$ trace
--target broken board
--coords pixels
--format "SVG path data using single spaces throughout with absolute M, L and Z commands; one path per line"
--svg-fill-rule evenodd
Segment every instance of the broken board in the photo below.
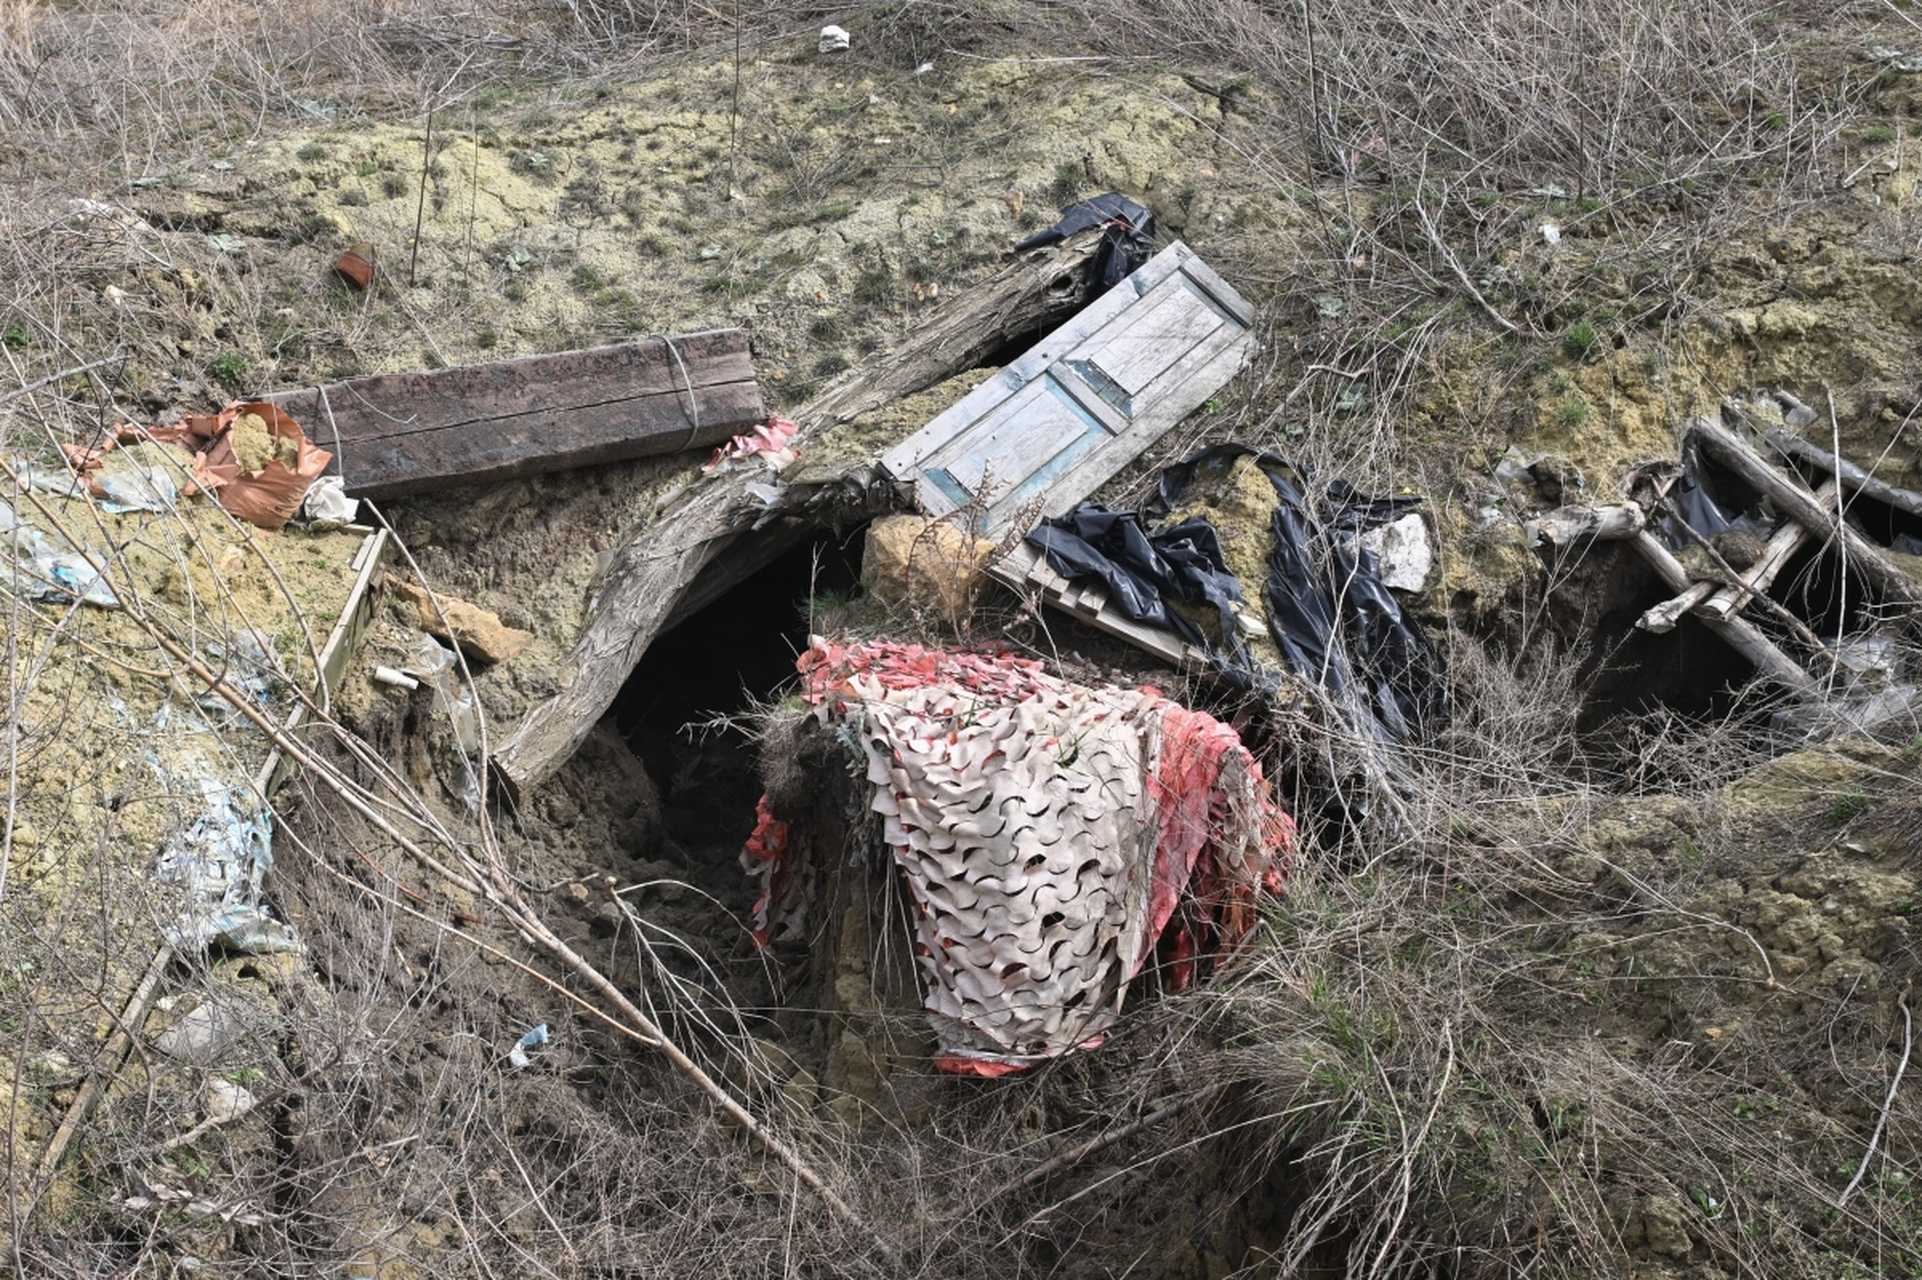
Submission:
M 1018 590 L 1035 592 L 1048 604 L 1091 627 L 1131 643 L 1181 670 L 1206 671 L 1212 667 L 1208 650 L 1188 642 L 1171 630 L 1131 619 L 1110 606 L 1106 585 L 1092 578 L 1075 582 L 1056 572 L 1037 548 L 1024 541 L 988 568 L 991 576 Z
M 1219 390 L 1248 360 L 1254 343 L 1252 307 L 1186 246 L 1177 241 L 881 459 L 882 469 L 897 482 L 912 483 L 920 508 L 935 517 L 970 509 L 979 533 L 994 539 L 1016 522 L 1061 514 L 1078 503 Z
M 350 496 L 383 499 L 715 445 L 762 422 L 767 415 L 743 331 L 727 329 L 425 372 L 371 376 L 262 397 L 295 417 L 314 441 L 335 454 L 329 473 L 340 474 Z

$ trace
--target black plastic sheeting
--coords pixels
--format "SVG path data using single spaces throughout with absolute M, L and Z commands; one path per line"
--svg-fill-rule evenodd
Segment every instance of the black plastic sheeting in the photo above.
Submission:
M 1688 534 L 1691 529 L 1705 538 L 1712 538 L 1730 529 L 1737 529 L 1767 537 L 1777 521 L 1760 501 L 1745 509 L 1738 509 L 1718 499 L 1713 489 L 1708 468 L 1692 438 L 1684 445 L 1681 462 L 1681 475 L 1669 491 L 1657 530 L 1670 550 L 1679 551 L 1696 540 Z
M 1143 516 L 1085 503 L 1063 516 L 1046 521 L 1028 536 L 1057 572 L 1071 579 L 1097 577 L 1108 587 L 1110 604 L 1131 619 L 1169 628 L 1190 642 L 1209 647 L 1219 672 L 1238 688 L 1271 694 L 1277 681 L 1252 660 L 1242 641 L 1233 606 L 1243 601 L 1242 586 L 1224 564 L 1217 531 L 1203 519 L 1190 519 L 1150 535 L 1147 523 L 1173 509 L 1203 466 L 1252 454 L 1277 493 L 1268 577 L 1262 588 L 1270 634 L 1294 672 L 1318 685 L 1362 728 L 1388 741 L 1409 742 L 1439 723 L 1446 710 L 1445 666 L 1437 649 L 1381 582 L 1379 562 L 1359 541 L 1360 533 L 1397 517 L 1419 503 L 1417 499 L 1371 497 L 1338 480 L 1330 483 L 1317 510 L 1304 495 L 1306 477 L 1286 460 L 1234 444 L 1205 450 L 1163 472 L 1157 500 Z M 1215 607 L 1221 615 L 1222 647 L 1211 646 L 1192 623 L 1166 607 L 1168 598 Z
M 1154 216 L 1148 209 L 1118 192 L 1111 192 L 1069 205 L 1057 223 L 1017 244 L 1016 253 L 1053 244 L 1081 231 L 1105 225 L 1108 229 L 1089 269 L 1092 297 L 1104 293 L 1153 257 L 1155 233 Z

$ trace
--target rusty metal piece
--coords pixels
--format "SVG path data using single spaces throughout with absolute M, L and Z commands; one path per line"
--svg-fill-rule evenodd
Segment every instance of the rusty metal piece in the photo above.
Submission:
M 366 240 L 355 244 L 337 258 L 332 267 L 336 275 L 351 286 L 363 292 L 370 287 L 375 273 L 373 245 Z

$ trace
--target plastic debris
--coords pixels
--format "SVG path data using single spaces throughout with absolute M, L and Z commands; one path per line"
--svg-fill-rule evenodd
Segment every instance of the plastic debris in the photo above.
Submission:
M 419 688 L 420 681 L 399 670 L 385 666 L 377 666 L 372 677 L 376 682 L 411 691 Z
M 817 637 L 800 660 L 804 695 L 822 721 L 853 738 L 864 764 L 869 800 L 915 905 L 918 957 L 943 1071 L 998 1076 L 1100 1041 L 1118 1014 L 1129 983 L 1155 960 L 1173 986 L 1192 981 L 1204 956 L 1225 961 L 1253 929 L 1261 896 L 1281 891 L 1295 834 L 1292 821 L 1275 805 L 1260 767 L 1230 727 L 1174 703 L 1152 688 L 1088 687 L 1053 678 L 1036 661 L 875 641 L 842 647 Z M 804 841 L 764 801 L 742 862 L 762 883 L 755 937 L 765 943 L 778 924 L 792 924 L 795 893 L 806 884 Z
M 542 1023 L 525 1033 L 509 1051 L 508 1058 L 511 1067 L 515 1069 L 523 1069 L 531 1065 L 533 1058 L 530 1051 L 544 1047 L 551 1041 L 547 1024 Z
M 849 32 L 839 26 L 830 24 L 821 29 L 818 42 L 818 52 L 824 53 L 847 50 L 850 44 Z
M 203 1101 L 203 1110 L 206 1120 L 213 1124 L 224 1124 L 248 1114 L 257 1104 L 257 1099 L 248 1089 L 229 1080 L 217 1078 L 208 1082 Z
M 123 425 L 118 432 L 121 443 L 149 440 L 186 447 L 194 456 L 191 464 L 194 490 L 209 494 L 235 517 L 269 530 L 278 530 L 299 511 L 310 486 L 321 476 L 334 455 L 314 444 L 291 415 L 266 402 L 236 402 L 213 416 L 191 415 L 174 427 L 148 429 Z M 270 455 L 263 460 L 257 454 L 263 449 Z
M 204 1065 L 210 1065 L 242 1038 L 245 1029 L 238 1016 L 214 1003 L 202 1003 L 161 1031 L 153 1040 L 154 1048 L 177 1060 Z
M 102 510 L 115 514 L 141 511 L 164 513 L 176 509 L 179 495 L 173 476 L 164 466 L 155 466 L 96 475 L 92 481 L 92 490 L 103 499 Z
M 8 584 L 25 599 L 63 605 L 78 601 L 105 608 L 117 608 L 119 602 L 105 579 L 101 566 L 85 554 L 75 551 L 58 551 L 43 533 L 19 519 L 12 505 L 0 499 L 0 535 L 6 535 L 13 550 L 14 566 Z
M 184 889 L 187 902 L 182 914 L 164 929 L 171 944 L 188 955 L 217 944 L 231 950 L 255 954 L 299 951 L 301 945 L 289 925 L 274 919 L 261 900 L 264 879 L 272 864 L 272 812 L 248 783 L 230 784 L 210 775 L 182 780 L 173 776 L 174 771 L 155 760 L 154 767 L 171 792 L 199 797 L 198 810 L 170 839 L 156 858 L 156 878 Z
M 359 500 L 348 498 L 344 492 L 344 478 L 337 476 L 319 476 L 308 488 L 298 511 L 298 517 L 316 531 L 330 531 L 354 522 L 358 515 Z
M 1283 459 L 1235 445 L 1212 447 L 1163 472 L 1157 502 L 1144 514 L 1110 512 L 1090 502 L 1031 531 L 1027 540 L 1045 553 L 1052 568 L 1070 579 L 1098 577 L 1109 587 L 1110 601 L 1125 617 L 1171 629 L 1189 642 L 1209 647 L 1220 675 L 1238 688 L 1268 693 L 1277 679 L 1252 659 L 1243 643 L 1240 605 L 1245 588 L 1226 567 L 1216 531 L 1205 520 L 1191 519 L 1149 536 L 1146 521 L 1176 507 L 1202 467 L 1250 456 L 1261 469 L 1278 499 L 1272 518 L 1269 575 L 1261 589 L 1271 637 L 1295 674 L 1325 689 L 1353 726 L 1386 741 L 1408 741 L 1441 715 L 1445 699 L 1441 655 L 1385 587 L 1377 552 L 1360 539 L 1368 530 L 1404 516 L 1418 499 L 1366 496 L 1341 480 L 1328 483 L 1322 502 L 1311 508 L 1303 493 L 1308 477 Z M 1167 597 L 1215 607 L 1221 613 L 1220 646 L 1211 645 L 1196 626 L 1164 606 Z
M 1089 266 L 1091 297 L 1104 293 L 1153 257 L 1155 250 L 1154 215 L 1145 207 L 1117 192 L 1110 192 L 1068 206 L 1056 224 L 1025 239 L 1015 247 L 1017 253 L 1053 244 L 1092 227 L 1106 226 L 1103 242 Z
M 447 716 L 452 726 L 456 744 L 462 753 L 470 756 L 480 748 L 480 725 L 471 688 L 462 685 L 458 678 L 456 654 L 431 636 L 423 636 L 415 647 L 411 672 L 434 688 L 436 710 Z
M 728 443 L 715 450 L 711 458 L 701 469 L 705 472 L 711 472 L 734 462 L 760 455 L 765 456 L 777 471 L 794 461 L 798 454 L 789 444 L 797 429 L 797 424 L 790 420 L 771 416 L 766 422 L 748 433 L 732 437 Z
M 1561 228 L 1556 224 L 1549 222 L 1543 222 L 1538 229 L 1543 239 L 1547 245 L 1554 246 L 1560 243 L 1562 236 Z

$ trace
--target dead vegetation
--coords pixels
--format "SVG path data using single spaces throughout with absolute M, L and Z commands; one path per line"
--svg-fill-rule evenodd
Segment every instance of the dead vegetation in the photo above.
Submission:
M 1865 209 L 1839 180 L 1882 151 L 1898 81 L 1835 39 L 1912 38 L 1882 7 L 1611 6 L 1141 5 L 1103 2 L 1030 7 L 909 5 L 735 15 L 746 57 L 791 58 L 829 18 L 858 31 L 854 70 L 899 78 L 948 49 L 1100 59 L 1097 76 L 1172 66 L 1202 95 L 1213 172 L 1169 183 L 1159 212 L 1257 299 L 1271 330 L 1259 364 L 1166 455 L 1230 436 L 1358 482 L 1423 490 L 1455 555 L 1427 611 L 1450 635 L 1453 725 L 1409 762 L 1410 824 L 1398 836 L 1326 815 L 1310 781 L 1291 800 L 1316 837 L 1258 959 L 1213 988 L 1142 1005 L 1109 1047 L 1015 1082 L 900 1081 L 928 1102 L 912 1122 L 823 1097 L 806 1036 L 771 1016 L 773 978 L 687 908 L 649 822 L 614 810 L 651 783 L 594 743 L 520 813 L 494 827 L 458 802 L 467 769 L 431 699 L 353 691 L 281 800 L 274 899 L 309 947 L 301 960 L 230 957 L 169 968 L 153 1024 L 223 1007 L 245 1033 L 218 1063 L 177 1063 L 137 1037 L 125 1062 L 96 1060 L 151 952 L 150 839 L 119 830 L 142 810 L 102 762 L 120 728 L 80 672 L 163 670 L 200 693 L 213 673 L 189 664 L 206 617 L 156 601 L 136 634 L 97 638 L 83 616 L 12 603 L 6 869 L 42 849 L 87 888 L 48 900 L 0 876 L 0 1024 L 11 1034 L 8 1262 L 17 1276 L 167 1273 L 298 1275 L 942 1274 L 1649 1274 L 1872 1275 L 1922 1272 L 1922 1110 L 1912 1059 L 1919 826 L 1915 744 L 1859 744 L 1772 761 L 1761 692 L 1744 689 L 1714 721 L 1655 710 L 1598 751 L 1580 717 L 1605 651 L 1568 565 L 1544 579 L 1505 524 L 1480 522 L 1494 460 L 1511 440 L 1554 448 L 1597 491 L 1632 457 L 1668 448 L 1684 410 L 1830 360 L 1843 409 L 1910 451 L 1917 370 L 1823 330 L 1730 342 L 1712 330 L 1774 262 L 1821 266 L 1791 235 L 1808 218 L 1912 254 L 1912 198 Z M 248 142 L 336 124 L 426 121 L 504 85 L 588 91 L 675 66 L 732 67 L 734 30 L 708 7 L 603 2 L 445 14 L 406 5 L 0 7 L 0 162 L 32 197 L 0 211 L 0 332 L 7 455 L 81 438 L 134 403 L 120 360 L 220 399 L 218 352 L 280 353 L 270 284 L 218 246 L 140 236 L 122 218 L 129 185 Z M 823 218 L 865 178 L 841 138 L 774 135 L 741 148 L 797 213 Z M 794 1151 L 786 1166 L 752 1145 L 654 1052 L 627 999 Z M 477 332 L 410 306 L 341 315 L 342 330 L 456 350 Z M 37 1181 L 36 1158 L 91 1079 L 108 1082 L 56 1180 Z M 1072 646 L 1006 604 L 959 618 L 1072 663 Z M 469 551 L 422 509 L 398 520 L 432 570 Z M 547 582 L 549 556 L 472 570 L 505 598 Z M 1106 185 L 1109 157 L 1089 154 L 1034 203 Z M 258 1105 L 229 1124 L 208 1108 L 219 1084 L 247 1088 Z M 155 301 L 138 314 L 102 295 L 132 271 Z M 816 334 L 792 366 L 854 348 L 843 327 Z M 517 1069 L 510 1047 L 543 1022 L 554 1046 Z M 924 283 L 873 266 L 868 304 Z M 940 635 L 946 603 L 890 626 Z M 846 1204 L 839 1215 L 800 1187 L 798 1165 Z M 529 944 L 545 931 L 606 981 Z M 976 144 L 961 130 L 930 145 L 957 157 Z M 121 208 L 73 215 L 69 197 Z

